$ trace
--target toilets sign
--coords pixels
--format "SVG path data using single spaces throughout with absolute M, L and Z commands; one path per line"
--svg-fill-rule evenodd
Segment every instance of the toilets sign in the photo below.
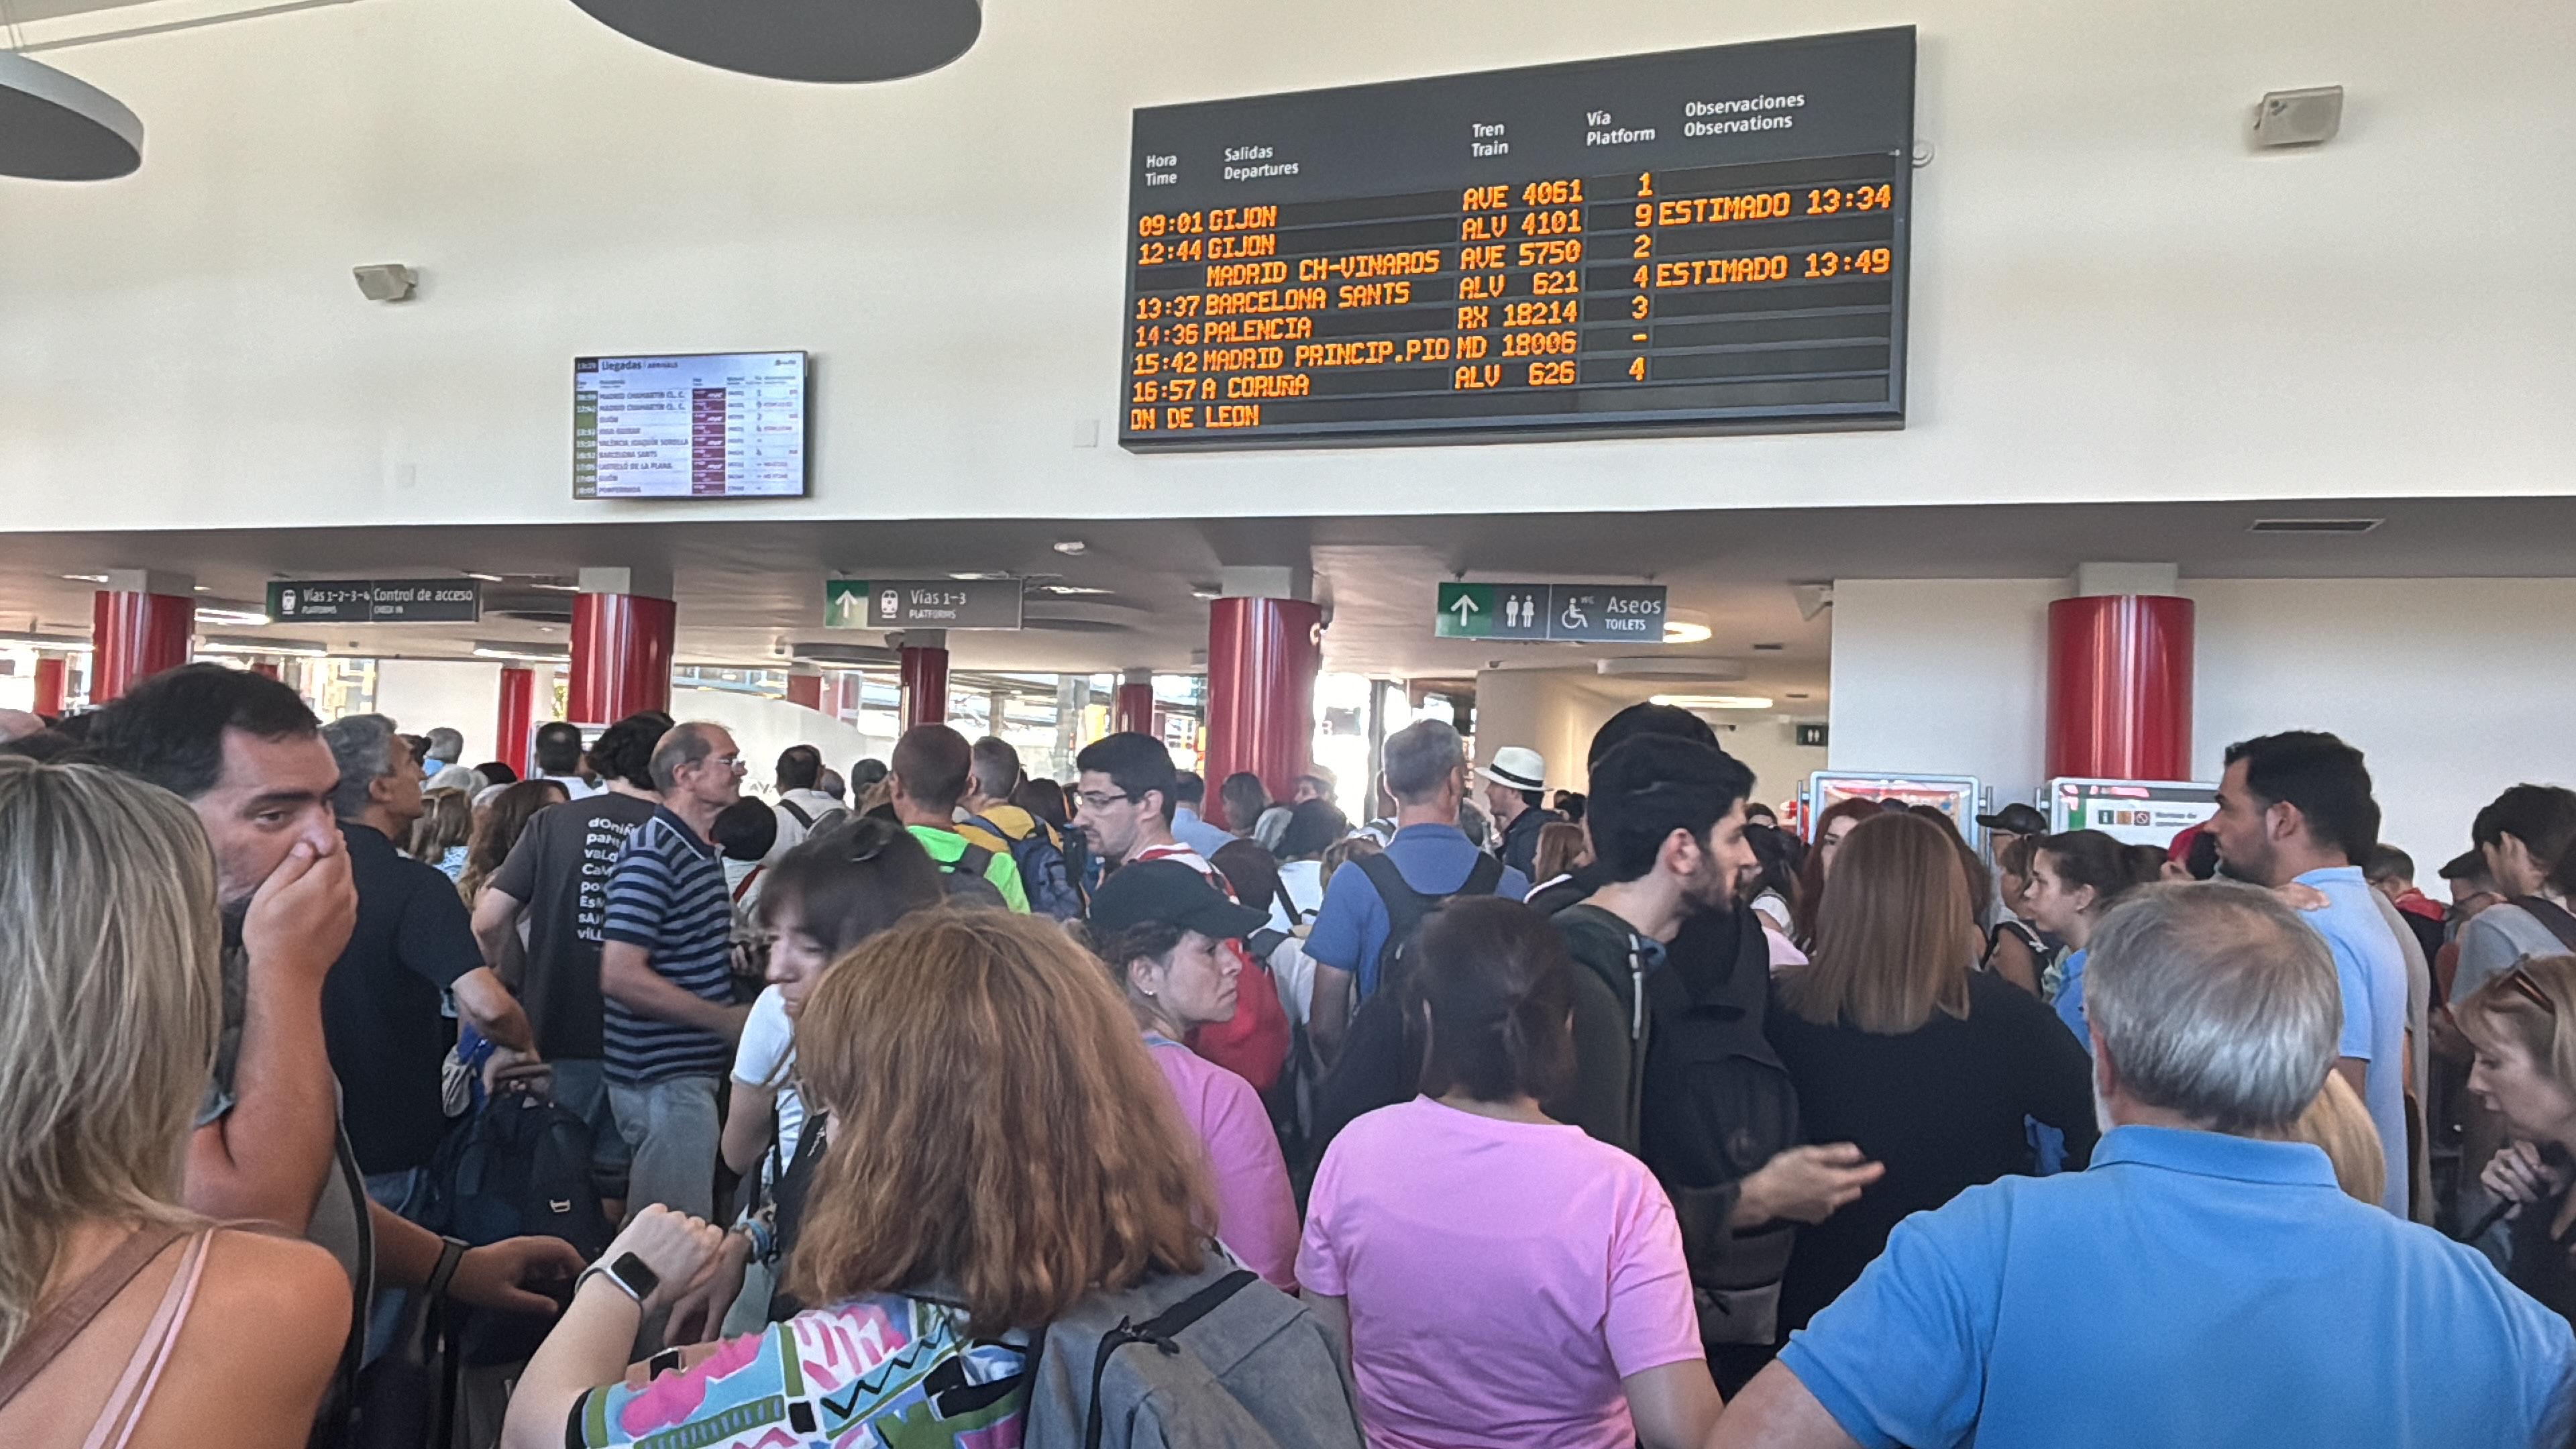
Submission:
M 480 621 L 480 582 L 471 579 L 437 578 L 405 580 L 270 581 L 267 592 L 267 614 L 276 623 L 402 623 L 406 622 L 469 623 Z
M 1629 584 L 1537 584 L 1448 582 L 1438 586 L 1435 637 L 1503 640 L 1662 643 L 1667 593 L 1665 586 Z

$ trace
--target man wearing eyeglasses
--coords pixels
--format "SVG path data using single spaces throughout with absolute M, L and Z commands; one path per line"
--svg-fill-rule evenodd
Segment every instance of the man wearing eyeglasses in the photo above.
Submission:
M 735 740 L 719 725 L 694 722 L 673 727 L 653 750 L 650 771 L 661 801 L 652 818 L 629 835 L 610 874 L 602 929 L 601 986 L 604 1002 L 604 1065 L 618 1130 L 633 1151 L 628 1200 L 630 1210 L 656 1202 L 703 1219 L 713 1212 L 713 1170 L 719 1139 L 717 1096 L 747 1009 L 733 1003 L 728 964 L 733 921 L 720 855 L 709 836 L 716 816 L 739 799 L 743 767 Z

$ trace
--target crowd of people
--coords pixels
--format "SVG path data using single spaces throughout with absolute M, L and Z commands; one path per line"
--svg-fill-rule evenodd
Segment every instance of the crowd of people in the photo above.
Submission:
M 1064 784 L 1030 778 L 1009 743 L 926 724 L 842 775 L 809 745 L 786 750 L 764 800 L 725 728 L 640 713 L 597 735 L 545 726 L 530 779 L 375 714 L 323 722 L 275 680 L 197 664 L 0 748 L 0 1434 L 6 1444 L 673 1446 L 1187 1444 L 1311 1446 L 2569 1445 L 2576 1418 L 2576 791 L 2519 784 L 2475 817 L 2441 905 L 2385 843 L 2362 754 L 2330 734 L 2283 732 L 2231 747 L 2216 817 L 2163 849 L 2059 831 L 2026 805 L 1983 817 L 1984 853 L 1933 808 L 1850 799 L 1789 830 L 1696 715 L 1640 704 L 1601 727 L 1575 795 L 1531 748 L 1500 744 L 1474 769 L 1458 730 L 1428 719 L 1390 735 L 1356 823 L 1329 778 L 1200 780 L 1138 733 L 1089 743 Z

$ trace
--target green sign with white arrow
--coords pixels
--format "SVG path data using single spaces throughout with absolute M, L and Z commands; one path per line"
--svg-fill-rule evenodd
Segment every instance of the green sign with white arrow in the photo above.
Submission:
M 1529 641 L 1662 643 L 1668 591 L 1662 585 L 1497 583 L 1444 582 L 1438 586 L 1435 637 Z

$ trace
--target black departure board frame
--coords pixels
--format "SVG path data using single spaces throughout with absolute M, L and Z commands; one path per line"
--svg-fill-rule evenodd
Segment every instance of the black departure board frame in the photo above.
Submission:
M 1903 424 L 1916 32 L 1912 26 L 1137 110 L 1134 115 L 1120 442 L 1133 451 L 1884 428 Z

